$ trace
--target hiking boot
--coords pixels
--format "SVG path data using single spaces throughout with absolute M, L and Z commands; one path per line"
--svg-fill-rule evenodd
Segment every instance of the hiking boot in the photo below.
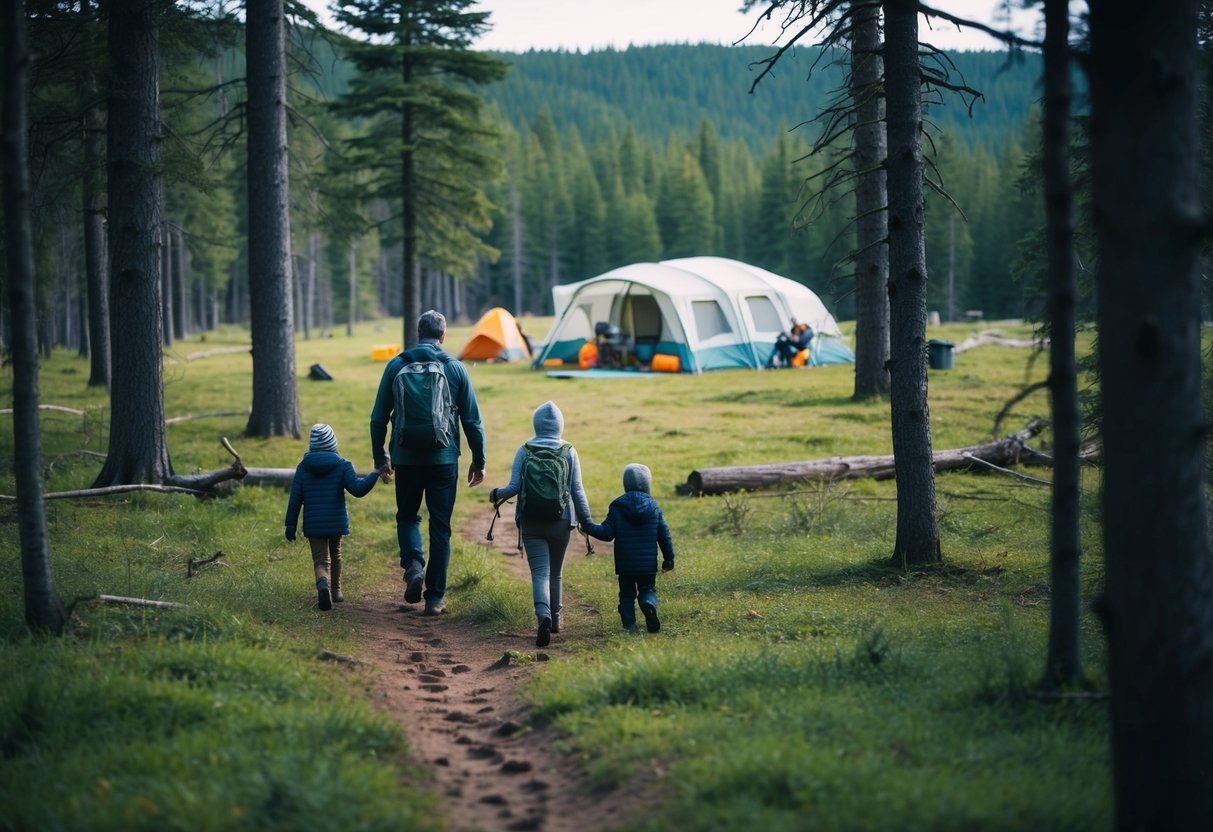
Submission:
M 418 603 L 422 598 L 424 579 L 424 573 L 419 570 L 416 570 L 405 573 L 404 579 L 406 586 L 404 597 L 405 603 Z
M 554 634 L 559 633 L 561 614 L 560 612 L 554 612 L 551 617 L 551 622 L 550 631 Z
M 328 579 L 319 579 L 316 583 L 318 594 L 318 601 L 319 609 L 323 611 L 328 611 L 332 609 L 332 601 Z
M 661 625 L 655 605 L 648 603 L 643 603 L 639 606 L 645 619 L 648 632 L 655 633 L 660 630 Z
M 622 628 L 625 632 L 632 633 L 638 633 L 639 631 L 637 625 L 634 623 L 624 623 Z
M 435 602 L 433 603 L 427 602 L 422 613 L 423 616 L 439 616 L 446 613 L 446 605 L 442 602 Z
M 536 640 L 536 646 L 541 647 L 545 647 L 549 645 L 553 622 L 551 618 L 545 617 L 539 622 Z
M 341 590 L 341 575 L 342 571 L 341 564 L 341 560 L 338 558 L 332 562 L 330 579 L 331 585 L 331 594 L 333 602 L 341 602 L 345 600 Z

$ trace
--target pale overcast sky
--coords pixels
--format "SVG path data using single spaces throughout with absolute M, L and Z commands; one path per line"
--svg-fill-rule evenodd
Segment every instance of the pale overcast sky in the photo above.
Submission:
M 622 48 L 660 43 L 730 43 L 740 40 L 747 45 L 769 45 L 778 41 L 780 30 L 776 20 L 747 35 L 760 15 L 761 6 L 746 15 L 738 12 L 742 0 L 481 0 L 477 8 L 491 12 L 492 31 L 475 45 L 479 49 L 507 52 L 560 49 L 588 51 L 607 47 Z M 979 31 L 971 28 L 959 31 L 952 25 L 937 21 L 932 29 L 920 23 L 920 39 L 945 49 L 998 49 L 1001 44 Z M 1005 18 L 999 21 L 997 10 L 1005 0 L 927 0 L 933 7 L 999 28 L 1006 28 Z M 1014 29 L 1031 38 L 1040 13 L 1017 11 L 1014 18 Z M 303 0 L 310 6 L 323 11 L 329 0 Z
M 515 53 L 529 49 L 562 49 L 587 51 L 609 46 L 618 48 L 659 43 L 731 43 L 739 40 L 748 45 L 769 45 L 779 40 L 780 28 L 776 19 L 749 33 L 764 6 L 742 15 L 740 0 L 481 0 L 477 7 L 491 12 L 492 31 L 476 45 L 481 49 Z M 975 28 L 958 31 L 956 26 L 937 21 L 931 29 L 920 22 L 920 39 L 946 49 L 1000 49 L 1000 44 Z M 1001 0 L 935 0 L 930 6 L 1000 28 L 996 15 Z M 1016 30 L 1030 34 L 1039 14 L 1016 12 Z

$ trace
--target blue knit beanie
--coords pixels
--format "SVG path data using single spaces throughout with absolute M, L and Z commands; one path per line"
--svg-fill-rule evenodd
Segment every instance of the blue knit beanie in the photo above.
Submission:
M 309 451 L 316 452 L 320 451 L 337 452 L 337 440 L 332 427 L 327 424 L 316 424 L 311 429 L 309 447 Z

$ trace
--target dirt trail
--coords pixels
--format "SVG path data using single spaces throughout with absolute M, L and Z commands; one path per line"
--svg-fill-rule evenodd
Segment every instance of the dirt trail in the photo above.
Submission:
M 433 771 L 436 789 L 443 795 L 449 828 L 455 832 L 478 830 L 542 830 L 546 832 L 591 832 L 619 824 L 638 807 L 634 797 L 592 789 L 574 760 L 553 750 L 554 731 L 527 726 L 528 709 L 518 695 L 519 686 L 536 667 L 503 662 L 507 650 L 535 655 L 541 662 L 560 647 L 563 634 L 554 635 L 549 648 L 536 649 L 534 633 L 486 633 L 446 617 L 420 616 L 423 604 L 403 605 L 401 583 L 368 592 L 360 592 L 358 602 L 348 601 L 340 606 L 360 631 L 363 645 L 357 658 L 373 665 L 372 703 L 401 724 L 416 761 Z M 509 569 L 527 581 L 518 591 L 528 591 L 529 576 L 524 558 L 517 557 L 513 525 L 500 529 L 497 544 Z M 467 537 L 483 542 L 485 528 L 468 528 Z M 566 598 L 566 617 L 577 609 L 575 600 Z

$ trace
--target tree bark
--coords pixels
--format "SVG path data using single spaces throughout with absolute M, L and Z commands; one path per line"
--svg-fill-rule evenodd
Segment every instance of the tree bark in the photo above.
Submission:
M 422 284 L 420 255 L 418 249 L 418 238 L 415 178 L 416 157 L 412 149 L 416 140 L 413 105 L 407 102 L 402 105 L 401 137 L 402 141 L 401 164 L 403 307 L 403 343 L 406 349 L 416 345 L 418 340 L 416 326 L 422 312 Z M 412 63 L 406 54 L 402 62 L 402 79 L 404 88 L 408 89 L 412 83 Z M 406 49 L 412 45 L 411 33 L 405 31 L 400 34 L 400 45 Z
M 1077 283 L 1073 247 L 1074 223 L 1068 152 L 1071 99 L 1068 0 L 1045 0 L 1046 25 L 1044 67 L 1043 167 L 1048 245 L 1048 271 L 1050 339 L 1050 374 L 1054 443 L 1051 542 L 1051 594 L 1048 647 L 1044 677 L 1045 686 L 1054 689 L 1079 683 L 1083 674 L 1080 647 L 1081 602 L 1080 568 L 1080 483 L 1079 456 L 1081 420 L 1078 398 L 1075 344 Z
M 159 112 L 159 19 L 164 7 L 160 0 L 131 0 L 110 5 L 109 29 L 111 87 L 108 111 L 107 159 L 109 206 L 110 294 L 112 366 L 109 446 L 106 460 L 94 486 L 161 481 L 172 473 L 164 425 L 159 236 L 162 230 L 161 175 L 161 126 Z
M 300 423 L 295 358 L 290 241 L 288 160 L 287 155 L 285 38 L 283 0 L 247 0 L 246 55 L 248 82 L 248 139 L 249 279 L 253 373 L 252 407 L 245 433 L 251 437 L 300 436 Z
M 886 479 L 894 477 L 896 472 L 896 456 L 853 456 L 811 461 L 697 469 L 689 474 L 686 484 L 678 489 L 683 493 L 709 495 L 759 489 L 811 480 L 815 481 L 865 478 Z M 997 441 L 981 445 L 935 452 L 933 458 L 933 471 L 980 469 L 986 468 L 978 460 L 1002 467 L 1028 462 L 1041 462 L 1047 458 L 1030 449 L 1026 443 L 1043 429 L 1043 422 L 1033 421 L 1024 430 Z
M 857 119 L 854 129 L 854 162 L 857 172 L 855 191 L 856 213 L 856 349 L 854 399 L 890 395 L 888 281 L 889 275 L 887 193 L 884 164 L 887 156 L 887 141 L 885 127 L 885 101 L 882 89 L 884 67 L 881 53 L 880 6 L 875 0 L 853 0 L 853 39 L 851 51 L 851 96 Z
M 41 437 L 38 404 L 39 350 L 37 345 L 33 246 L 30 213 L 30 191 L 27 140 L 27 93 L 30 59 L 25 40 L 24 2 L 5 3 L 3 16 L 3 105 L 2 118 L 3 200 L 8 293 L 12 322 L 12 356 L 14 419 L 14 469 L 16 483 L 26 624 L 35 629 L 61 633 L 66 622 L 66 614 L 53 582 L 41 473 Z
M 171 232 L 167 223 L 163 223 L 160 230 L 160 242 L 161 262 L 160 266 L 161 282 L 162 315 L 163 325 L 162 333 L 165 347 L 172 347 L 174 343 L 174 303 L 172 279 L 172 255 L 173 244 Z M 162 190 L 161 200 L 163 205 L 164 199 Z
M 354 326 L 357 321 L 357 306 L 358 298 L 356 264 L 356 253 L 353 241 L 348 244 L 347 256 L 348 260 L 348 305 L 347 328 L 347 337 L 352 337 L 354 333 Z
M 101 103 L 91 51 L 82 82 L 84 102 L 82 148 L 84 168 L 82 182 L 82 204 L 85 269 L 87 291 L 90 361 L 90 374 L 88 385 L 109 387 L 111 378 L 111 360 L 109 294 L 105 244 L 105 227 L 106 197 L 104 176 L 106 115 Z M 85 1 L 81 8 L 88 27 L 98 27 L 90 18 L 89 4 Z
M 918 51 L 917 5 L 909 0 L 885 0 L 885 77 L 888 145 L 887 171 L 889 240 L 890 360 L 892 443 L 897 462 L 897 533 L 892 560 L 898 564 L 921 564 L 939 561 L 941 556 L 937 522 L 931 429 L 928 402 L 925 341 L 927 270 L 925 258 L 925 211 L 923 189 L 921 74 Z
M 179 340 L 184 339 L 188 332 L 189 296 L 185 282 L 185 235 L 182 228 L 169 224 L 168 229 L 168 237 L 172 240 L 171 281 L 173 289 L 173 327 L 175 338 Z
M 1112 748 L 1116 825 L 1119 829 L 1203 830 L 1213 828 L 1213 649 L 1213 561 L 1209 550 L 1203 464 L 1209 432 L 1202 405 L 1200 318 L 1201 247 L 1207 236 L 1207 220 L 1201 208 L 1198 115 L 1200 80 L 1197 37 L 1198 0 L 1158 0 L 1145 15 L 1136 3 L 1093 3 L 1090 16 L 1091 159 L 1099 270 L 1098 315 L 1102 385 L 1104 458 L 1103 507 L 1107 594 L 1101 609 L 1108 634 Z

